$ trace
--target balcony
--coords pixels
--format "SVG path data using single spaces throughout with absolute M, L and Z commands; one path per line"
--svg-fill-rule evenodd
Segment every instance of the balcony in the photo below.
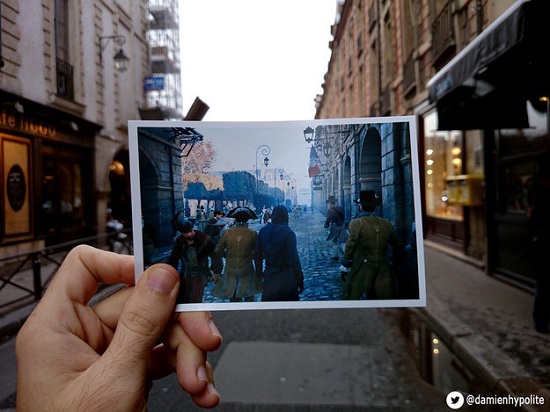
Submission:
M 68 63 L 58 58 L 56 60 L 56 71 L 57 91 L 57 95 L 65 97 L 69 99 L 74 100 L 74 67 Z
M 413 57 L 413 53 L 411 53 L 404 63 L 403 68 L 403 92 L 404 96 L 408 96 L 414 90 L 416 86 L 415 67 L 415 61 Z
M 434 67 L 439 65 L 437 63 L 445 59 L 448 55 L 453 54 L 456 48 L 456 42 L 453 29 L 451 8 L 448 2 L 435 19 L 432 25 L 432 41 L 433 63 Z

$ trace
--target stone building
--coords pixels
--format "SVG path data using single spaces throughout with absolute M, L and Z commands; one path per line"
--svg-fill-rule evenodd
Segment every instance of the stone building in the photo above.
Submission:
M 177 0 L 103 0 L 92 2 L 60 0 L 20 1 L 1 0 L 0 5 L 0 151 L 1 157 L 0 188 L 2 192 L 0 230 L 0 256 L 7 256 L 104 232 L 109 214 L 130 229 L 131 210 L 128 144 L 128 120 L 181 118 L 181 89 L 179 69 L 178 31 Z M 170 42 L 171 49 L 164 48 L 165 42 Z
M 360 190 L 374 190 L 383 201 L 378 213 L 392 223 L 404 239 L 408 239 L 410 227 L 415 220 L 410 149 L 410 131 L 408 123 L 404 117 L 401 120 L 387 119 L 379 123 L 357 123 L 317 126 L 315 130 L 311 129 L 312 137 L 307 136 L 309 130 L 305 131 L 306 141 L 310 139 L 312 144 L 310 160 L 311 167 L 319 166 L 312 180 L 313 205 L 316 210 L 326 212 L 326 200 L 333 197 L 344 210 L 346 224 L 356 216 L 359 207 L 352 201 L 359 199 Z
M 545 38 L 543 16 L 548 16 L 549 3 L 541 0 L 425 0 L 403 1 L 377 0 L 347 0 L 339 3 L 337 19 L 331 29 L 333 40 L 329 43 L 332 53 L 323 85 L 323 94 L 316 97 L 316 119 L 416 115 L 418 127 L 418 144 L 424 237 L 492 273 L 527 287 L 534 283 L 530 267 L 518 251 L 529 241 L 527 226 L 528 186 L 550 150 L 548 99 L 550 92 L 547 62 L 544 57 Z M 352 177 L 351 187 L 383 176 L 367 176 L 361 171 Z M 340 180 L 334 190 L 347 198 L 346 181 Z M 337 162 L 345 163 L 345 154 L 340 153 Z M 393 201 L 386 192 L 386 204 Z

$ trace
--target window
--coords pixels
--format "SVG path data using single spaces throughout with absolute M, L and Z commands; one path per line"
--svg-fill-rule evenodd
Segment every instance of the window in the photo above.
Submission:
M 40 232 L 46 235 L 58 235 L 62 233 L 76 233 L 86 228 L 87 224 L 85 213 L 88 203 L 84 189 L 89 181 L 89 177 L 86 173 L 86 154 L 76 150 L 61 150 L 57 147 L 49 146 L 43 146 L 42 202 L 41 209 Z
M 452 203 L 449 199 L 449 193 L 451 178 L 462 174 L 463 168 L 462 164 L 464 155 L 462 152 L 462 133 L 458 131 L 440 131 L 436 130 L 437 114 L 435 110 L 424 117 L 425 137 L 425 180 L 426 212 L 428 216 L 463 221 L 463 213 L 462 206 Z
M 68 0 L 55 0 L 55 41 L 56 63 L 57 94 L 72 99 L 74 98 L 73 77 L 73 66 L 69 64 L 70 59 L 69 44 L 69 31 Z

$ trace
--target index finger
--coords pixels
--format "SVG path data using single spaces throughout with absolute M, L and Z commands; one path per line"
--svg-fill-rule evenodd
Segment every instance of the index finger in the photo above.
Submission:
M 47 290 L 43 300 L 53 299 L 54 302 L 67 299 L 71 301 L 86 304 L 96 292 L 100 283 L 111 284 L 121 283 L 135 285 L 134 268 L 134 256 L 116 254 L 98 249 L 85 245 L 79 245 L 68 254 L 53 280 L 51 285 Z

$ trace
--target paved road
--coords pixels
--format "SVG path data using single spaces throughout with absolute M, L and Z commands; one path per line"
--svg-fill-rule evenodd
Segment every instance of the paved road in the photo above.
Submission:
M 295 231 L 297 238 L 297 246 L 304 273 L 305 287 L 299 299 L 303 301 L 315 301 L 340 300 L 342 292 L 342 283 L 339 269 L 340 263 L 331 259 L 332 255 L 332 243 L 325 240 L 327 235 L 326 229 L 323 228 L 324 216 L 319 213 L 313 214 L 309 212 L 296 217 L 291 214 L 289 218 L 289 225 Z M 214 285 L 210 282 L 205 291 L 204 301 L 210 303 L 222 302 L 221 300 L 213 296 L 209 292 Z M 259 231 L 264 225 L 254 221 L 248 226 L 254 230 Z M 261 296 L 257 295 L 255 300 L 260 301 Z

